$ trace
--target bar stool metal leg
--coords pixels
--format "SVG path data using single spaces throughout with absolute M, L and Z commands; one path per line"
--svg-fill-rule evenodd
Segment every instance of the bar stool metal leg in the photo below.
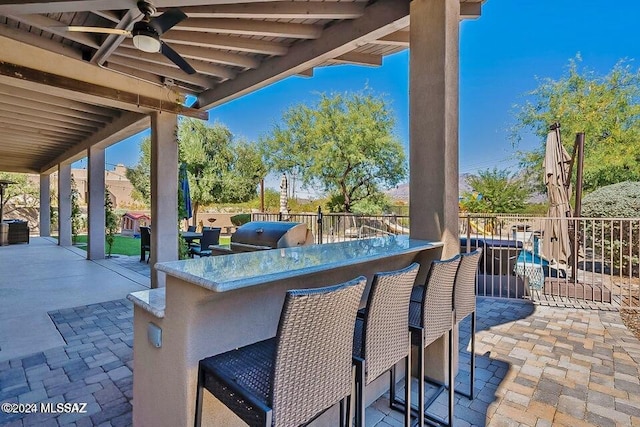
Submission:
M 410 425 L 411 421 L 411 348 L 409 348 L 409 351 L 405 360 L 405 400 L 406 404 L 405 415 L 405 424 L 406 426 Z M 409 342 L 411 342 L 411 333 L 409 333 Z
M 195 414 L 195 418 L 194 427 L 200 427 L 201 425 L 202 414 L 203 396 L 204 373 L 200 367 L 198 369 L 197 391 L 196 402 Z

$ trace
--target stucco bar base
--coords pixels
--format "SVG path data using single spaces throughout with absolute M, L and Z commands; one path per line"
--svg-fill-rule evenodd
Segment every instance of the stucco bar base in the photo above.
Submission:
M 298 272 L 288 272 L 289 278 L 269 280 L 275 276 L 256 271 L 257 277 L 265 277 L 265 282 L 223 291 L 211 290 L 225 287 L 224 283 L 212 284 L 200 277 L 175 277 L 170 271 L 176 266 L 183 271 L 194 265 L 193 260 L 171 263 L 173 268 L 163 268 L 167 275 L 164 317 L 158 317 L 138 304 L 134 308 L 134 377 L 133 420 L 135 426 L 182 426 L 193 425 L 194 417 L 198 361 L 203 358 L 275 336 L 278 322 L 285 294 L 288 289 L 319 287 L 339 283 L 364 274 L 370 282 L 374 272 L 403 268 L 415 260 L 421 264 L 421 281 L 426 277 L 426 268 L 432 259 L 440 257 L 440 244 L 436 243 L 413 251 L 370 260 L 346 260 L 350 265 L 337 266 L 333 263 L 323 270 L 305 273 L 310 269 L 303 269 Z M 204 399 L 203 425 L 232 427 L 246 425 L 206 391 Z M 372 402 L 388 388 L 388 377 L 384 376 L 367 389 L 367 401 Z M 150 322 L 162 328 L 162 348 L 154 348 L 147 338 L 147 329 Z M 333 408 L 315 421 L 312 426 L 335 426 L 337 422 L 337 408 Z M 207 262 L 219 262 L 215 258 L 195 262 L 204 263 L 194 270 L 202 271 Z M 299 256 L 305 256 L 305 248 L 295 248 Z

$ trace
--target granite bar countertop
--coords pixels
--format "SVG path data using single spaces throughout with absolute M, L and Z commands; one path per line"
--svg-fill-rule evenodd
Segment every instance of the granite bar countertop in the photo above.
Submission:
M 165 312 L 165 304 L 166 288 L 157 288 L 148 290 L 133 292 L 127 295 L 127 299 L 131 301 L 135 305 L 154 315 L 156 318 L 164 318 Z
M 436 242 L 412 239 L 407 236 L 388 236 L 377 238 L 279 249 L 200 258 L 160 263 L 156 264 L 155 268 L 169 275 L 200 286 L 215 292 L 225 292 L 275 281 L 363 263 L 400 255 L 414 253 L 443 246 L 443 242 Z

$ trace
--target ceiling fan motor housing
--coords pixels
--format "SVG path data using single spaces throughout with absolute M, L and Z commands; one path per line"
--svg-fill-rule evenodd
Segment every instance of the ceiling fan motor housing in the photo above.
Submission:
M 154 5 L 147 1 L 142 0 L 137 2 L 137 6 L 138 8 L 147 18 L 156 13 L 157 11 L 156 7 Z
M 145 21 L 140 21 L 135 24 L 131 33 L 133 37 L 133 44 L 140 50 L 150 53 L 156 53 L 160 51 L 161 47 L 160 37 L 155 29 Z

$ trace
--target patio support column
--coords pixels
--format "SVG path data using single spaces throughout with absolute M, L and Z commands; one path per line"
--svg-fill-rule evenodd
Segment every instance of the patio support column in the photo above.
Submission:
M 50 200 L 50 174 L 40 174 L 40 189 L 39 193 L 40 197 L 39 204 L 39 231 L 41 237 L 50 237 L 50 232 L 51 217 L 50 208 L 51 205 Z
M 105 209 L 104 205 L 105 197 L 105 152 L 104 148 L 90 147 L 88 150 L 88 237 L 87 258 L 92 260 L 105 259 Z
M 151 231 L 151 241 L 150 262 L 152 266 L 157 262 L 178 260 L 178 198 L 178 155 L 177 132 L 177 115 L 165 112 L 151 114 Z M 165 287 L 165 275 L 152 268 L 151 277 L 151 288 Z
M 459 34 L 460 0 L 412 0 L 410 8 L 410 213 L 411 222 L 410 233 L 412 238 L 444 241 L 442 257 L 451 257 L 459 252 L 458 221 L 458 172 L 459 76 Z M 442 338 L 427 348 L 426 365 L 428 374 L 438 380 L 445 382 L 448 356 L 446 339 Z
M 61 246 L 72 246 L 72 231 L 71 208 L 71 163 L 61 164 L 58 165 L 58 244 Z

